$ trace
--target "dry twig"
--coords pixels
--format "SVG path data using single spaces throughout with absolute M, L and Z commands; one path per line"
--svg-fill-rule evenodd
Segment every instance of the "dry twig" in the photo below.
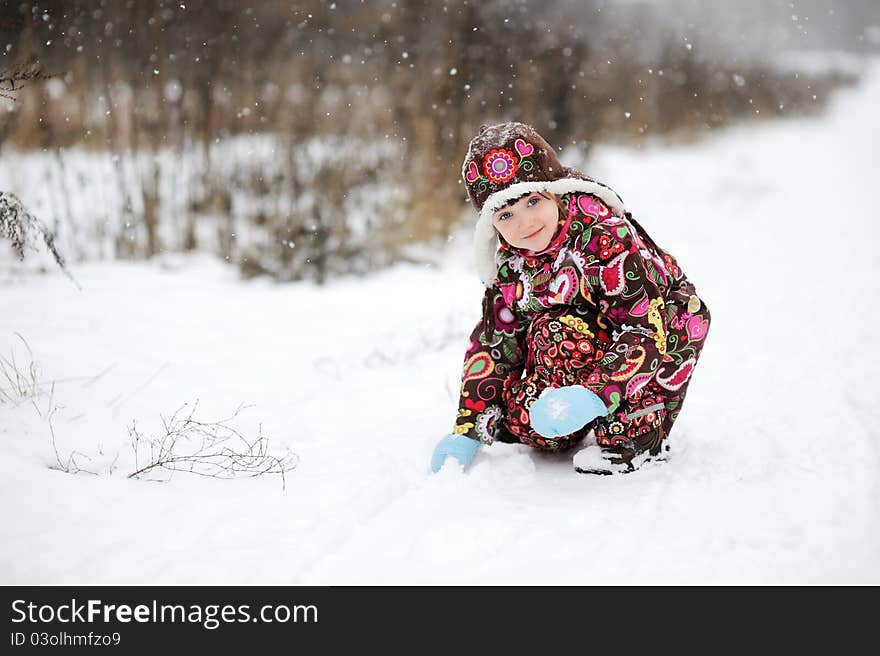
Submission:
M 25 371 L 20 370 L 13 350 L 10 360 L 0 354 L 0 375 L 5 381 L 0 388 L 0 402 L 15 402 L 18 398 L 29 399 L 39 396 L 42 390 L 38 378 L 38 366 L 33 359 L 33 352 L 21 333 L 14 332 L 24 344 L 31 358 L 30 362 Z
M 85 469 L 78 464 L 77 460 L 77 456 L 84 458 L 90 461 L 93 459 L 81 452 L 75 450 L 70 452 L 66 460 L 63 460 L 57 448 L 55 431 L 52 422 L 52 416 L 57 408 L 51 404 L 54 398 L 54 383 L 53 381 L 49 402 L 49 410 L 47 416 L 47 421 L 50 429 L 52 446 L 55 454 L 57 466 L 50 465 L 50 469 L 55 469 L 67 473 L 76 474 L 82 472 L 98 476 L 97 472 Z
M 273 474 L 282 476 L 282 488 L 286 487 L 285 473 L 296 466 L 296 456 L 288 452 L 280 458 L 268 454 L 268 440 L 259 429 L 257 437 L 252 443 L 227 423 L 241 412 L 241 405 L 231 417 L 213 422 L 203 422 L 192 419 L 198 403 L 198 399 L 186 417 L 178 416 L 185 404 L 167 422 L 163 416 L 164 435 L 148 439 L 139 433 L 134 421 L 129 429 L 131 445 L 135 455 L 135 471 L 128 475 L 129 478 L 138 478 L 154 470 L 161 469 L 172 473 L 180 471 L 216 478 L 251 477 L 267 474 Z M 143 464 L 139 461 L 142 446 L 149 449 L 148 463 Z
M 14 194 L 8 192 L 0 191 L 0 239 L 4 238 L 10 241 L 11 245 L 19 260 L 24 261 L 25 249 L 36 251 L 39 236 L 57 264 L 69 279 L 79 286 L 66 267 L 64 260 L 55 245 L 55 236 L 45 224 L 28 211 Z
M 63 73 L 49 74 L 42 72 L 39 61 L 33 61 L 26 64 L 21 64 L 10 69 L 0 69 L 0 96 L 14 102 L 16 98 L 14 94 L 28 83 L 37 80 L 45 80 L 63 75 Z

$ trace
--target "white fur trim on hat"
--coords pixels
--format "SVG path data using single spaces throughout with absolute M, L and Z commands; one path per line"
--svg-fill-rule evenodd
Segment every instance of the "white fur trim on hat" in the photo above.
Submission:
M 515 183 L 490 195 L 484 203 L 475 228 L 473 250 L 475 267 L 480 279 L 486 287 L 491 287 L 497 275 L 498 267 L 496 256 L 500 244 L 495 227 L 492 222 L 492 215 L 509 201 L 530 192 L 537 191 L 545 191 L 560 195 L 576 191 L 597 195 L 616 214 L 622 214 L 627 210 L 620 196 L 609 187 L 601 183 L 573 177 L 566 177 L 551 181 L 530 181 Z

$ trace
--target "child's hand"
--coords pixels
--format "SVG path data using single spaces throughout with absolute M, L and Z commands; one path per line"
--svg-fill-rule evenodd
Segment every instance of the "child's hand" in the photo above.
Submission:
M 555 388 L 546 388 L 532 405 L 529 410 L 531 426 L 535 432 L 545 437 L 552 438 L 570 434 L 578 430 L 594 419 L 607 415 L 609 412 L 601 398 L 589 389 L 580 385 L 574 385 Z
M 431 461 L 431 466 L 432 472 L 437 473 L 443 466 L 446 460 L 447 456 L 454 458 L 466 471 L 480 446 L 480 442 L 474 439 L 461 435 L 450 434 L 443 437 L 436 446 L 433 453 Z

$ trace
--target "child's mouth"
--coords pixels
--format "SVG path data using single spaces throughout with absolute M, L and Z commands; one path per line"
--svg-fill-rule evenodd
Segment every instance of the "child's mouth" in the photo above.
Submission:
M 525 239 L 530 239 L 534 237 L 539 233 L 540 233 L 543 228 L 540 228 L 533 233 L 522 238 Z

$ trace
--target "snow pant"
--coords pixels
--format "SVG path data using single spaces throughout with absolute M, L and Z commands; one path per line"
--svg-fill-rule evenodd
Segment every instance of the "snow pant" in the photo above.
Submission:
M 577 446 L 593 429 L 597 444 L 611 446 L 635 442 L 641 450 L 659 451 L 660 444 L 669 434 L 681 410 L 693 370 L 702 350 L 711 318 L 708 307 L 696 295 L 693 285 L 684 278 L 666 293 L 667 356 L 658 366 L 656 375 L 644 386 L 622 402 L 612 414 L 594 420 L 572 434 L 553 438 L 544 437 L 532 430 L 528 410 L 545 388 L 581 384 L 613 346 L 606 330 L 610 327 L 608 320 L 595 309 L 563 306 L 541 314 L 532 321 L 526 333 L 527 353 L 525 368 L 520 378 L 512 377 L 506 381 L 503 391 L 504 410 L 497 439 L 503 442 L 519 442 L 545 450 L 558 451 Z M 678 376 L 669 376 L 678 369 Z

